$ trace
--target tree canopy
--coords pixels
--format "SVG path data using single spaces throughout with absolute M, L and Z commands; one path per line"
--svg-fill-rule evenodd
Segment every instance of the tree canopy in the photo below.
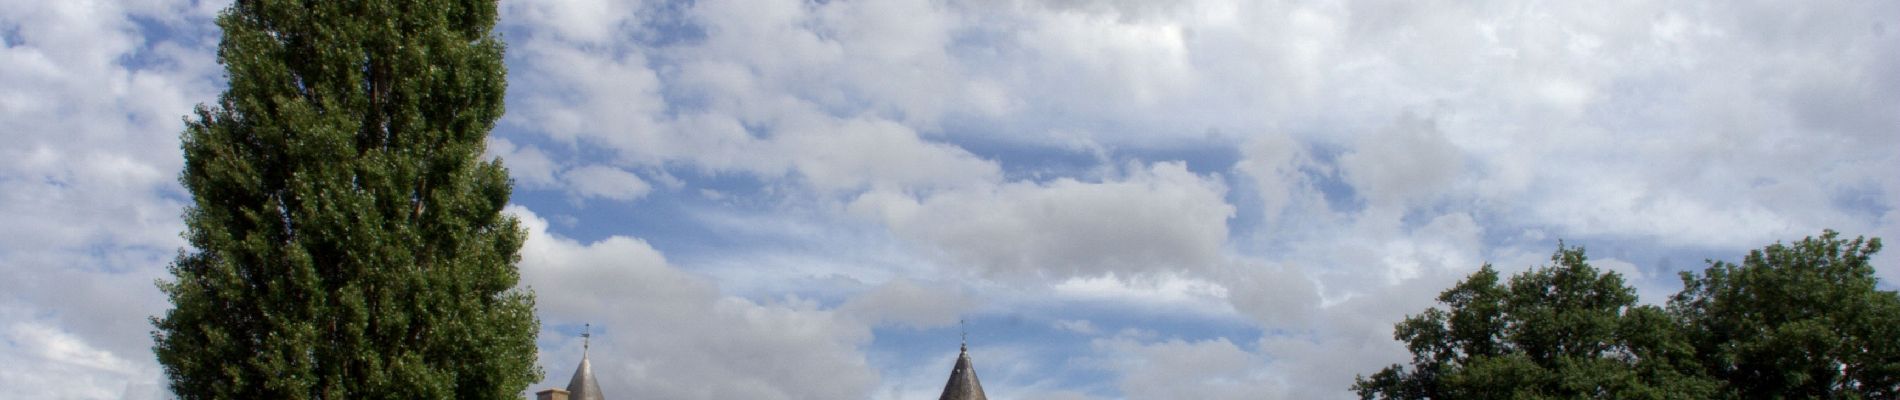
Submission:
M 1536 398 L 1895 398 L 1900 392 L 1900 299 L 1893 291 L 1879 291 L 1869 259 L 1880 247 L 1879 239 L 1842 240 L 1834 231 L 1790 245 L 1775 244 L 1750 253 L 1740 265 L 1715 261 L 1702 274 L 1683 272 L 1684 290 L 1670 298 L 1667 308 L 1640 304 L 1618 274 L 1591 268 L 1582 248 L 1559 247 L 1550 265 L 1515 275 L 1501 284 L 1497 271 L 1487 264 L 1437 298 L 1447 309 L 1432 308 L 1399 322 L 1394 334 L 1414 355 L 1409 367 L 1394 365 L 1358 379 L 1352 389 L 1365 399 Z
M 1758 394 L 1774 394 L 1787 397 L 1867 398 L 1900 398 L 1900 298 L 1893 291 L 1879 291 L 1870 258 L 1881 246 L 1879 238 L 1844 240 L 1835 232 L 1831 231 L 1787 245 L 1778 243 L 1749 253 L 1740 264 L 1715 261 L 1700 274 L 1683 272 L 1684 289 L 1670 299 L 1669 306 L 1699 356 L 1697 361 L 1708 373 L 1723 382 L 1723 392 L 1730 397 Z
M 503 46 L 491 32 L 498 16 L 495 0 L 239 0 L 217 18 L 223 33 L 218 56 L 230 83 L 214 105 L 198 107 L 181 136 L 186 165 L 180 179 L 194 200 L 185 212 L 188 245 L 168 267 L 175 279 L 159 283 L 174 307 L 154 320 L 154 350 L 174 393 L 183 398 L 298 399 L 419 398 L 515 398 L 537 378 L 533 294 L 516 288 L 518 251 L 526 236 L 516 219 L 501 213 L 510 195 L 510 182 L 499 160 L 482 160 L 485 137 L 503 111 Z
M 1362 397 L 1404 399 L 1590 397 L 1605 398 L 1669 398 L 1707 393 L 1714 384 L 1684 371 L 1671 361 L 1685 350 L 1681 338 L 1671 330 L 1662 308 L 1636 305 L 1636 296 L 1616 272 L 1600 271 L 1589 264 L 1583 248 L 1560 247 L 1551 259 L 1552 264 L 1513 276 L 1504 283 L 1489 264 L 1437 297 L 1448 309 L 1432 308 L 1397 325 L 1395 337 L 1405 343 L 1414 356 L 1409 370 L 1397 364 L 1358 380 L 1354 388 Z
M 1506 284 L 1497 283 L 1497 272 L 1488 264 L 1437 297 L 1448 309 L 1433 308 L 1398 323 L 1395 335 L 1412 353 L 1412 366 L 1390 366 L 1352 385 L 1361 398 L 1900 398 L 1900 295 L 1880 288 L 1869 260 L 1882 248 L 1879 239 L 1843 239 L 1833 230 L 1819 236 L 1753 250 L 1739 265 L 1713 261 L 1702 273 L 1682 273 L 1683 288 L 1664 308 L 1640 304 L 1618 274 L 1591 268 L 1582 249 L 1559 245 L 1548 266 L 1516 275 Z

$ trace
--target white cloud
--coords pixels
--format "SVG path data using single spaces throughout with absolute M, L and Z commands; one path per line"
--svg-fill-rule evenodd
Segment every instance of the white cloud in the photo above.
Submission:
M 192 104 L 216 94 L 217 71 L 207 39 L 216 33 L 205 28 L 219 4 L 137 3 L 98 1 L 42 2 L 2 1 L 0 7 L 0 87 L 7 88 L 0 96 L 0 173 L 0 218 L 9 224 L 0 239 L 0 317 L 0 398 L 153 398 L 161 389 L 145 318 L 164 310 L 163 297 L 153 284 L 184 240 L 180 239 L 182 201 L 175 177 L 182 164 L 176 140 Z
M 561 167 L 537 147 L 529 145 L 517 145 L 507 139 L 492 137 L 488 139 L 485 158 L 500 158 L 517 185 L 532 188 L 544 188 L 555 187 L 559 184 L 556 175 Z
M 556 38 L 582 43 L 595 44 L 611 42 L 639 27 L 627 25 L 634 23 L 638 12 L 643 11 L 643 1 L 601 0 L 526 0 L 501 3 L 504 18 L 511 23 L 534 26 L 552 32 Z
M 1407 357 L 1402 344 L 1392 339 L 1393 326 L 1406 316 L 1422 312 L 1439 292 L 1478 267 L 1473 265 L 1463 269 L 1436 272 L 1399 283 L 1384 285 L 1323 304 L 1293 295 L 1276 302 L 1255 302 L 1253 308 L 1238 300 L 1236 306 L 1258 319 L 1266 331 L 1250 348 L 1238 349 L 1231 343 L 1173 343 L 1178 347 L 1192 344 L 1202 352 L 1216 351 L 1229 359 L 1244 359 L 1250 362 L 1230 361 L 1230 365 L 1204 373 L 1216 377 L 1227 376 L 1229 386 L 1248 382 L 1261 388 L 1268 398 L 1350 398 L 1349 388 L 1355 376 L 1372 373 L 1388 365 L 1404 361 Z M 1251 293 L 1256 296 L 1277 296 L 1272 292 L 1245 292 L 1238 287 L 1235 293 Z M 1250 288 L 1254 290 L 1274 290 L 1279 288 Z M 1295 283 L 1289 286 L 1298 291 L 1299 285 Z M 1123 385 L 1132 384 L 1125 378 Z
M 517 89 L 511 125 L 579 146 L 602 146 L 614 153 L 615 164 L 625 167 L 651 167 L 681 163 L 706 172 L 744 172 L 771 179 L 795 175 L 817 189 L 853 191 L 869 187 L 937 187 L 997 180 L 999 167 L 960 148 L 923 139 L 914 128 L 895 119 L 932 119 L 943 112 L 942 96 L 918 90 L 918 83 L 942 82 L 944 91 L 966 90 L 926 69 L 904 79 L 837 56 L 840 44 L 823 38 L 803 23 L 832 24 L 870 40 L 892 30 L 929 35 L 928 15 L 905 15 L 909 24 L 877 20 L 922 4 L 889 5 L 895 10 L 843 10 L 823 14 L 795 2 L 701 2 L 688 13 L 711 34 L 703 43 L 671 53 L 649 54 L 657 49 L 583 47 L 559 40 L 532 38 L 517 47 L 515 55 Z M 860 107 L 841 104 L 837 93 L 809 93 L 834 87 L 803 84 L 845 83 L 858 94 L 878 96 L 876 104 L 900 104 L 887 115 L 834 115 L 831 109 Z M 913 59 L 934 57 L 902 51 L 907 47 L 880 42 L 850 45 L 872 56 L 908 64 Z M 705 109 L 674 113 L 663 94 L 670 92 L 688 101 L 704 102 Z M 878 77 L 891 82 L 860 82 L 839 77 L 847 69 L 861 70 L 853 76 Z M 533 33 L 552 29 L 531 18 L 518 27 Z M 978 90 L 972 94 L 995 104 L 995 93 Z M 933 63 L 944 63 L 941 51 L 936 50 Z
M 918 329 L 947 326 L 957 323 L 962 315 L 974 306 L 975 301 L 957 287 L 944 282 L 918 282 L 900 278 L 879 285 L 868 292 L 853 297 L 838 308 L 838 312 L 852 316 L 867 323 L 899 325 Z
M 1408 206 L 1419 200 L 1427 200 L 1452 188 L 1454 181 L 1460 174 L 1464 163 L 1459 150 L 1445 139 L 1431 120 L 1412 116 L 1405 116 L 1379 134 L 1361 137 L 1350 152 L 1340 156 L 1339 164 L 1345 179 L 1375 207 Z
M 1053 325 L 1057 329 L 1083 335 L 1087 335 L 1091 336 L 1100 333 L 1099 329 L 1091 322 L 1087 320 L 1057 320 Z
M 1032 15 L 1033 23 L 1019 34 L 1029 53 L 1045 57 L 1044 62 L 1025 65 L 1048 70 L 1035 71 L 1068 78 L 1054 83 L 1061 84 L 1063 92 L 1077 95 L 1070 98 L 1112 105 L 1128 105 L 1145 108 L 1165 100 L 1181 96 L 1199 83 L 1188 56 L 1185 28 L 1181 24 L 1163 20 L 1131 20 L 1103 14 L 1053 12 Z
M 772 147 L 779 154 L 795 155 L 789 161 L 808 182 L 819 189 L 854 189 L 867 187 L 892 189 L 953 187 L 984 183 L 998 179 L 1001 169 L 994 163 L 980 159 L 959 147 L 924 141 L 907 127 L 890 121 L 870 120 L 821 120 L 790 121 Z
M 621 151 L 621 158 L 638 163 L 655 163 L 667 160 L 684 145 L 683 139 L 669 135 L 659 117 L 667 107 L 660 93 L 662 84 L 656 72 L 649 68 L 647 55 L 636 49 L 621 51 L 580 46 L 554 39 L 531 37 L 512 43 L 509 50 L 511 90 L 508 113 L 502 124 L 555 138 L 571 145 L 583 141 Z M 553 29 L 538 25 L 537 29 Z
M 915 379 L 873 373 L 857 352 L 877 344 L 868 325 L 941 326 L 966 307 L 957 296 L 1038 304 L 1171 304 L 1236 313 L 1271 333 L 1258 342 L 1162 340 L 1181 327 L 1144 326 L 1097 349 L 1131 352 L 1111 370 L 1128 398 L 1218 398 L 1245 390 L 1297 398 L 1341 398 L 1350 378 L 1403 358 L 1390 324 L 1423 307 L 1434 293 L 1488 260 L 1508 270 L 1541 262 L 1552 241 L 1638 243 L 1647 250 L 1733 253 L 1830 228 L 1888 238 L 1900 236 L 1892 193 L 1900 193 L 1898 136 L 1900 68 L 1900 4 L 1885 2 L 1762 3 L 1715 7 L 1643 2 L 1608 4 L 1046 1 L 704 1 L 669 6 L 641 1 L 531 0 L 502 4 L 510 67 L 509 114 L 489 150 L 507 161 L 518 184 L 581 199 L 637 200 L 661 187 L 710 194 L 678 221 L 714 231 L 711 248 L 668 248 L 668 255 L 697 261 L 689 274 L 641 240 L 615 236 L 583 245 L 539 229 L 523 268 L 551 323 L 600 322 L 597 361 L 633 389 L 681 398 L 888 398 L 933 392 L 947 363 Z M 61 359 L 116 359 L 128 364 L 39 362 L 39 350 L 0 346 L 0 361 L 36 369 L 0 368 L 0 380 L 56 371 L 106 390 L 83 397 L 112 397 L 123 382 L 155 382 L 144 319 L 165 306 L 151 284 L 180 242 L 176 183 L 178 116 L 214 96 L 218 82 L 209 18 L 222 3 L 0 0 L 0 139 L 0 217 L 14 226 L 0 235 L 0 310 L 8 340 L 77 348 Z M 1024 378 L 997 398 L 1082 397 L 1116 393 Z M 1599 258 L 1606 268 L 1629 272 L 1645 298 L 1673 282 L 1647 260 Z M 571 372 L 575 343 L 550 331 L 543 344 L 551 383 Z M 1048 168 L 1053 147 L 1081 154 L 1080 166 Z M 1209 363 L 1176 367 L 1163 351 L 1199 355 Z M 986 365 L 1046 367 L 1019 353 Z M 1877 261 L 1882 278 L 1897 279 L 1891 250 Z M 837 379 L 797 375 L 815 366 L 841 372 Z M 692 392 L 700 374 L 727 384 Z M 806 237 L 774 249 L 753 241 Z M 1148 388 L 1173 378 L 1203 385 Z M 790 293 L 818 293 L 834 309 Z M 978 313 L 1009 306 L 977 303 Z
M 1263 359 L 1222 338 L 1202 341 L 1172 340 L 1150 343 L 1124 338 L 1097 339 L 1093 344 L 1099 352 L 1117 355 L 1109 361 L 1111 368 L 1120 374 L 1120 389 L 1126 398 L 1157 399 L 1247 399 L 1287 397 L 1287 384 L 1259 369 Z
M 1241 149 L 1243 158 L 1234 166 L 1234 170 L 1251 178 L 1254 191 L 1260 198 L 1264 225 L 1271 226 L 1278 221 L 1281 213 L 1291 204 L 1299 200 L 1293 197 L 1302 194 L 1317 194 L 1301 169 L 1311 165 L 1303 145 L 1288 135 L 1265 134 L 1253 137 Z
M 1046 183 L 1015 182 L 997 186 L 939 192 L 922 199 L 876 192 L 859 198 L 850 206 L 854 212 L 883 220 L 898 235 L 941 249 L 953 260 L 987 275 L 1005 278 L 1045 277 L 1052 279 L 1115 272 L 1133 275 L 1203 267 L 1217 260 L 1227 233 L 1226 221 L 1235 210 L 1223 200 L 1227 188 L 1218 181 L 1189 172 L 1181 163 L 1158 163 L 1150 166 L 1132 165 L 1124 178 L 1101 182 L 1084 182 L 1065 178 Z
M 20 313 L 15 309 L 0 311 L 10 321 L 0 328 L 0 358 L 8 361 L 6 367 L 0 367 L 0 397 L 19 398 L 57 397 L 63 398 L 157 398 L 163 384 L 155 380 L 157 373 L 152 363 L 127 359 L 122 353 L 99 348 L 72 333 Z
M 547 222 L 521 206 L 510 206 L 507 212 L 520 218 L 531 235 L 521 251 L 523 283 L 537 292 L 538 315 L 547 326 L 592 323 L 598 329 L 591 356 L 604 391 L 629 396 L 689 399 L 788 399 L 865 397 L 878 378 L 856 349 L 870 339 L 868 327 L 799 299 L 762 303 L 721 295 L 716 282 L 673 268 L 660 253 L 642 240 L 620 236 L 584 244 L 548 232 Z M 532 389 L 564 386 L 580 355 L 575 333 L 544 329 L 541 364 L 549 375 Z
M 1319 301 L 1319 290 L 1303 269 L 1293 266 L 1274 265 L 1254 260 L 1235 260 L 1217 275 L 1227 292 L 1226 298 L 1235 310 L 1250 317 L 1264 328 L 1271 329 L 1294 328 L 1306 326 L 1315 318 Z
M 589 165 L 568 170 L 561 173 L 561 177 L 570 193 L 578 199 L 598 198 L 623 201 L 633 200 L 643 197 L 652 190 L 651 185 L 633 173 L 613 167 L 597 165 Z
M 1680 281 L 1675 279 L 1674 274 L 1646 271 L 1630 262 L 1615 258 L 1597 256 L 1590 259 L 1589 263 L 1600 271 L 1614 272 L 1620 275 L 1627 285 L 1634 289 L 1640 303 L 1660 305 L 1665 304 L 1671 295 L 1682 289 Z
M 1102 276 L 1090 277 L 1073 277 L 1050 286 L 1051 293 L 1056 299 L 1098 304 L 1116 304 L 1130 310 L 1163 314 L 1200 314 L 1204 316 L 1217 316 L 1231 312 L 1226 300 L 1229 296 L 1228 288 L 1215 282 L 1169 274 L 1122 278 L 1111 273 Z

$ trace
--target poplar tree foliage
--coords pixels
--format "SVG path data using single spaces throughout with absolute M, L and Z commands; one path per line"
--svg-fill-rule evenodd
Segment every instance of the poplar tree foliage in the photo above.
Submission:
M 198 106 L 182 133 L 185 167 L 180 180 L 194 199 L 185 213 L 187 248 L 168 267 L 174 278 L 159 284 L 174 306 L 154 322 L 155 352 L 174 393 L 186 399 L 324 399 L 515 398 L 541 374 L 534 364 L 536 330 L 532 293 L 518 289 L 517 253 L 526 236 L 517 220 L 500 212 L 510 197 L 510 182 L 499 160 L 482 160 L 485 137 L 503 111 L 503 44 L 490 32 L 498 17 L 495 0 L 239 0 L 216 19 L 223 32 L 217 60 L 226 68 L 229 86 L 212 106 Z
M 1881 247 L 1879 238 L 1844 240 L 1835 231 L 1787 245 L 1777 243 L 1749 253 L 1740 264 L 1714 261 L 1701 273 L 1682 272 L 1684 289 L 1670 298 L 1666 308 L 1636 304 L 1634 293 L 1616 273 L 1594 270 L 1580 248 L 1559 248 L 1552 265 L 1511 277 L 1509 284 L 1498 284 L 1498 273 L 1487 265 L 1437 298 L 1449 310 L 1433 308 L 1399 323 L 1394 333 L 1414 355 L 1409 369 L 1397 364 L 1356 381 L 1353 389 L 1364 399 L 1615 398 L 1694 399 L 1803 398 L 1900 399 L 1900 293 L 1880 290 L 1870 260 Z

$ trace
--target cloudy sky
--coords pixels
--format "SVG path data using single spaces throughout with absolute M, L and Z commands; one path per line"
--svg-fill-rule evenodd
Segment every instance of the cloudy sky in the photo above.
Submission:
M 961 319 L 985 387 L 995 399 L 1179 399 L 1342 398 L 1354 377 L 1407 358 L 1390 326 L 1484 262 L 1512 272 L 1544 263 L 1559 241 L 1586 247 L 1596 265 L 1625 274 L 1652 304 L 1681 287 L 1673 274 L 1830 228 L 1852 235 L 1900 237 L 1900 3 L 1889 1 L 1748 2 L 909 0 L 707 0 L 679 3 L 601 0 L 503 0 L 500 35 L 508 44 L 508 111 L 487 144 L 516 179 L 513 212 L 532 232 L 519 267 L 540 300 L 542 387 L 564 386 L 580 356 L 582 324 L 594 326 L 592 360 L 608 395 L 663 399 L 929 399 L 937 395 L 955 356 Z M 224 3 L 177 0 L 0 0 L 0 304 L 0 398 L 157 398 L 163 391 L 145 319 L 168 308 L 153 284 L 182 245 L 181 116 L 223 89 L 212 18 Z M 1900 280 L 1895 251 L 1877 259 L 1884 289 Z

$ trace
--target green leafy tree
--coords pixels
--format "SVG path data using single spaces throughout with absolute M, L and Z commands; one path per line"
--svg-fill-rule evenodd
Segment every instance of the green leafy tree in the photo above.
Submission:
M 1616 272 L 1602 272 L 1588 264 L 1584 249 L 1560 247 L 1550 258 L 1554 264 L 1516 275 L 1504 284 L 1489 264 L 1437 297 L 1448 309 L 1431 308 L 1396 325 L 1395 338 L 1404 342 L 1414 358 L 1409 369 L 1396 364 L 1357 381 L 1353 389 L 1365 399 L 1616 398 L 1698 398 L 1710 394 L 1715 384 L 1697 373 L 1686 340 L 1676 333 L 1666 312 L 1656 306 L 1637 306 L 1634 292 Z
M 1714 261 L 1702 274 L 1682 273 L 1685 289 L 1670 300 L 1670 311 L 1681 320 L 1704 369 L 1722 382 L 1723 396 L 1734 398 L 1849 398 L 1900 399 L 1900 298 L 1893 291 L 1879 291 L 1870 258 L 1882 247 L 1878 238 L 1843 240 L 1836 231 L 1825 231 L 1819 238 L 1809 237 L 1790 245 L 1776 244 L 1750 252 L 1740 265 Z
M 182 399 L 324 399 L 515 398 L 538 376 L 532 294 L 518 289 L 517 253 L 526 235 L 514 218 L 500 214 L 510 195 L 510 182 L 499 160 L 481 160 L 485 137 L 503 111 L 503 46 L 491 32 L 498 16 L 495 0 L 239 0 L 216 19 L 224 34 L 217 54 L 230 82 L 213 107 L 201 106 L 187 120 L 182 143 L 186 164 L 180 180 L 194 198 L 185 215 L 190 250 L 181 251 L 169 268 L 175 279 L 159 283 L 174 307 L 154 320 L 154 350 L 172 389 Z

